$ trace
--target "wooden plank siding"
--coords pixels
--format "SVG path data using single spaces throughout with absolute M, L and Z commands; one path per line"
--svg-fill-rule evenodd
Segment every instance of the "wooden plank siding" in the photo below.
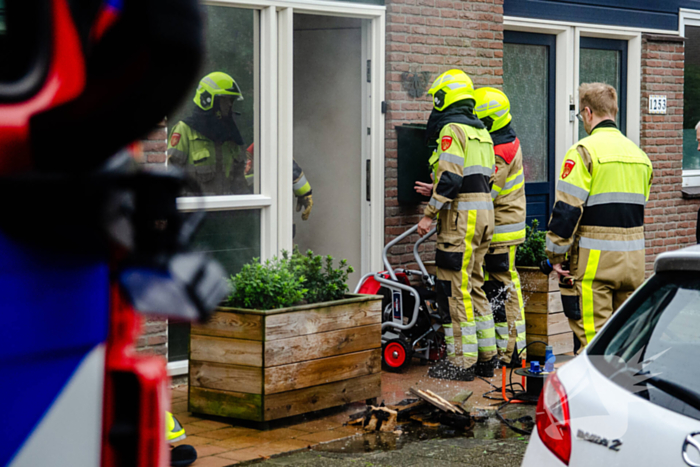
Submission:
M 192 324 L 191 329 L 191 335 L 203 335 L 221 337 L 236 338 L 250 340 L 263 340 L 263 333 L 264 329 L 263 320 L 263 315 L 216 312 L 207 323 L 201 324 Z
M 266 311 L 220 308 L 208 324 L 193 326 L 190 341 L 189 409 L 193 412 L 262 422 L 381 396 L 381 297 L 350 295 L 345 299 L 337 302 Z
M 255 394 L 263 394 L 263 368 L 247 366 L 231 365 L 190 360 L 190 386 Z
M 195 387 L 190 385 L 188 393 L 189 405 L 190 412 L 257 421 L 263 421 L 263 396 L 259 394 L 251 394 L 229 391 L 224 391 Z
M 263 367 L 263 342 L 261 341 L 193 335 L 191 337 L 191 344 L 190 359 L 197 361 L 221 363 L 248 366 L 259 367 Z
M 381 368 L 381 349 L 377 349 L 349 354 L 268 368 L 265 368 L 264 389 L 264 394 L 272 394 L 358 377 L 379 372 Z
M 269 341 L 316 333 L 332 331 L 351 327 L 362 326 L 381 323 L 381 302 L 364 302 L 359 304 L 347 304 L 303 311 L 292 313 L 278 314 L 266 317 L 265 324 L 265 340 Z
M 326 332 L 270 341 L 265 344 L 265 367 L 271 367 L 349 353 L 379 348 L 381 341 L 381 323 L 366 326 L 356 327 Z
M 563 312 L 563 306 L 558 284 L 558 275 L 553 272 L 547 277 L 536 268 L 517 268 L 520 275 L 525 311 L 526 333 L 526 342 L 542 341 L 552 345 L 554 354 L 561 354 L 573 351 L 573 333 L 570 328 L 568 319 Z M 541 344 L 535 344 L 527 348 L 530 355 L 540 357 L 545 355 L 545 346 Z
M 381 394 L 381 373 L 377 372 L 372 374 L 355 378 L 317 386 L 274 394 L 265 397 L 264 408 L 264 416 L 266 420 L 271 420 L 300 414 L 323 409 L 356 401 L 369 399 Z

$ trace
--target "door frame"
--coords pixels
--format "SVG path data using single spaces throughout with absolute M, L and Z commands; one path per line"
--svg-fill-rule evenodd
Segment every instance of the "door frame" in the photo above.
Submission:
M 384 244 L 384 115 L 381 108 L 385 98 L 385 6 L 320 1 L 272 2 L 264 1 L 260 3 L 279 5 L 277 9 L 280 20 L 278 86 L 279 115 L 278 166 L 278 199 L 276 251 L 293 249 L 292 228 L 293 222 L 292 197 L 288 195 L 292 190 L 293 104 L 293 13 L 348 17 L 369 20 L 369 24 L 362 23 L 362 64 L 371 61 L 370 82 L 366 80 L 367 72 L 363 65 L 361 70 L 363 89 L 361 95 L 363 101 L 361 145 L 363 154 L 358 169 L 364 171 L 365 164 L 369 161 L 371 177 L 369 191 L 365 185 L 366 180 L 363 176 L 362 189 L 361 264 L 355 268 L 362 274 L 382 268 L 381 254 Z M 370 194 L 371 202 L 364 202 L 367 190 Z
M 656 30 L 538 19 L 504 16 L 504 30 L 556 35 L 556 70 L 555 113 L 557 124 L 555 139 L 555 168 L 557 174 L 563 162 L 566 152 L 578 139 L 578 121 L 575 115 L 578 110 L 578 90 L 580 41 L 581 37 L 587 37 L 627 41 L 626 115 L 627 137 L 638 145 L 640 144 L 641 122 L 641 65 L 642 33 L 652 33 L 678 35 L 678 31 Z M 640 116 L 637 118 L 628 118 L 631 116 Z M 556 179 L 551 182 L 554 187 Z

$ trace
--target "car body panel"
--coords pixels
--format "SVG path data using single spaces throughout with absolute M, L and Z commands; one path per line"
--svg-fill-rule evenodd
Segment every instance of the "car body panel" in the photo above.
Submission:
M 557 374 L 567 393 L 571 417 L 572 443 L 570 467 L 591 466 L 593 462 L 602 463 L 606 466 L 655 465 L 688 467 L 682 456 L 686 436 L 700 431 L 700 421 L 677 413 L 652 403 L 631 392 L 645 390 L 645 384 L 624 388 L 613 382 L 595 368 L 589 356 L 585 352 L 558 370 Z M 522 466 L 560 466 L 565 465 L 551 453 L 534 431 Z M 546 450 L 548 455 L 542 454 L 542 450 Z

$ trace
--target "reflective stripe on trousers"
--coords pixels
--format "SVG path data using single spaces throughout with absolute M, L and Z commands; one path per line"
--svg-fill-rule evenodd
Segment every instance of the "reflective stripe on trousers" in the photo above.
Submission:
M 460 323 L 462 338 L 462 344 L 463 354 L 465 357 L 469 357 L 478 358 L 477 330 L 476 323 L 463 322 Z
M 497 350 L 496 343 L 494 321 L 493 316 L 490 314 L 485 316 L 479 316 L 475 318 L 476 326 L 476 333 L 478 341 L 478 349 L 480 353 L 483 353 Z
M 467 228 L 465 238 L 465 243 L 466 243 L 461 273 L 462 275 L 461 289 L 463 297 L 464 307 L 467 319 L 470 323 L 474 321 L 474 314 L 471 296 L 468 290 L 469 277 L 467 273 L 467 267 L 471 259 L 473 251 L 472 243 L 475 231 L 477 216 L 477 210 L 472 210 L 468 211 Z
M 515 245 L 510 247 L 510 271 L 512 283 L 517 293 L 518 301 L 518 305 L 520 313 L 520 320 L 516 320 L 515 324 L 517 333 L 516 344 L 518 351 L 522 350 L 526 344 L 526 335 L 525 322 L 524 305 L 519 275 L 515 266 L 515 261 L 517 246 Z
M 594 310 L 594 300 L 592 287 L 592 283 L 595 278 L 600 258 L 601 250 L 590 250 L 589 256 L 581 286 L 582 286 L 582 316 L 583 326 L 587 342 L 589 344 L 596 334 Z
M 447 349 L 447 354 L 449 358 L 455 356 L 455 345 L 453 329 L 452 324 L 443 324 L 443 328 L 445 335 L 445 341 Z

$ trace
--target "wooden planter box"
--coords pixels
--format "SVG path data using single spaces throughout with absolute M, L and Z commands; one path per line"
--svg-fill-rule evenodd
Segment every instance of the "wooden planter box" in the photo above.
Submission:
M 273 310 L 252 310 L 220 307 L 209 322 L 203 325 L 193 325 L 190 338 L 189 391 L 188 405 L 191 412 L 264 422 L 381 396 L 381 296 L 349 295 L 344 300 Z
M 553 272 L 548 277 L 543 274 L 535 267 L 522 267 L 517 267 L 520 277 L 524 303 L 527 339 L 527 343 L 535 341 L 543 341 L 552 346 L 555 355 L 573 352 L 573 334 L 563 310 L 557 274 Z M 540 356 L 545 356 L 545 346 L 541 344 L 534 344 L 528 348 L 529 355 Z

